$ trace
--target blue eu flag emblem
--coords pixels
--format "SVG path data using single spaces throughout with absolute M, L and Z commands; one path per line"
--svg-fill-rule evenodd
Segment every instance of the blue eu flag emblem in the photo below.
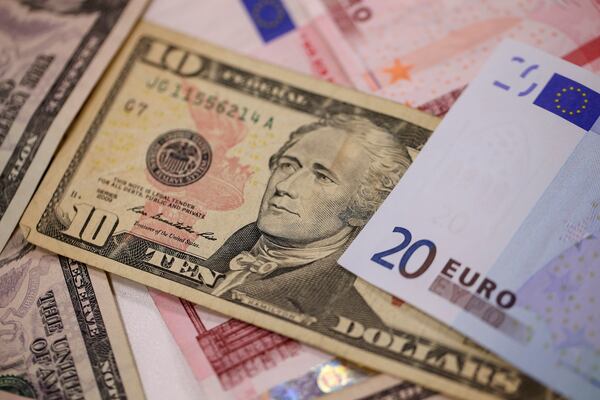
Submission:
M 564 76 L 555 73 L 535 100 L 534 104 L 551 112 L 582 128 L 588 132 L 600 116 L 600 94 L 591 89 Z
M 242 0 L 252 20 L 265 43 L 270 41 L 296 28 L 286 8 L 281 0 Z

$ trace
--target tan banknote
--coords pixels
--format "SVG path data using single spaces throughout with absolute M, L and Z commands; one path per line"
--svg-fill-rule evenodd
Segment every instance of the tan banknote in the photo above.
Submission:
M 140 24 L 80 116 L 21 222 L 29 240 L 62 254 L 198 303 L 222 313 L 299 340 L 358 363 L 455 396 L 478 398 L 499 396 L 516 398 L 541 396 L 543 389 L 525 376 L 432 319 L 353 276 L 337 265 L 336 260 L 395 184 L 429 136 L 438 120 L 408 108 L 266 65 L 149 24 Z
M 140 399 L 144 396 L 127 340 L 105 272 L 87 268 L 83 263 L 49 253 L 27 242 L 17 229 L 0 256 L 0 399 L 8 392 L 29 398 L 50 399 Z
M 0 252 L 8 240 L 49 163 L 63 135 L 104 70 L 124 40 L 143 10 L 147 0 L 48 1 L 33 0 L 0 0 Z
M 331 393 L 318 400 L 416 400 L 449 400 L 449 398 L 408 382 L 405 382 L 383 374 L 380 374 L 369 379 L 352 386 L 342 391 Z

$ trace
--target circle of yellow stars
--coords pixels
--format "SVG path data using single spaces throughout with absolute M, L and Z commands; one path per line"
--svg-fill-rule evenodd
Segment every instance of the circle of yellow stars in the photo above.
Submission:
M 568 88 L 564 88 L 556 93 L 556 99 L 553 101 L 558 104 L 556 104 L 556 108 L 564 114 L 572 115 L 577 114 L 581 114 L 581 112 L 587 108 L 587 104 L 589 100 L 587 98 L 587 93 L 583 92 L 580 88 L 576 88 L 571 86 Z M 568 92 L 574 92 L 579 93 L 583 100 L 583 104 L 581 105 L 575 110 L 568 111 L 565 106 L 561 106 L 560 101 L 561 97 Z

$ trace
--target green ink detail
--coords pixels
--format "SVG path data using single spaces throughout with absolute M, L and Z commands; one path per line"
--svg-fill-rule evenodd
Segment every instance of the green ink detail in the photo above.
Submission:
M 23 378 L 18 376 L 8 375 L 0 375 L 0 391 L 4 391 L 15 394 L 21 396 L 36 399 L 36 392 L 34 386 L 30 382 Z

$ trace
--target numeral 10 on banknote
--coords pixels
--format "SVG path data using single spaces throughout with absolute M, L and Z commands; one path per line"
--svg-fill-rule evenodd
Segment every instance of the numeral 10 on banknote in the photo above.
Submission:
M 116 228 L 119 220 L 117 215 L 107 211 L 96 208 L 88 204 L 80 203 L 74 206 L 76 214 L 68 229 L 62 232 L 64 234 L 99 247 L 103 246 Z
M 394 233 L 400 233 L 403 237 L 402 242 L 395 246 L 386 250 L 376 253 L 371 256 L 371 260 L 387 269 L 392 270 L 395 265 L 384 258 L 405 250 L 398 264 L 399 272 L 404 278 L 413 279 L 418 277 L 425 273 L 434 261 L 437 251 L 436 245 L 432 241 L 425 239 L 418 240 L 411 244 L 412 238 L 411 232 L 407 229 L 403 227 L 396 226 L 393 230 Z M 481 274 L 477 272 L 473 272 L 470 268 L 465 266 L 462 270 L 458 278 L 458 282 L 465 287 L 471 287 L 477 284 L 476 294 L 490 300 L 497 288 L 497 284 L 492 280 L 486 277 L 480 280 Z M 440 275 L 434 282 L 432 286 L 432 291 L 437 285 L 441 291 L 449 280 L 455 279 L 455 274 L 461 266 L 460 262 L 450 258 L 442 269 Z M 512 307 L 516 301 L 516 295 L 512 292 L 508 290 L 502 290 L 496 293 L 495 301 L 498 306 L 505 309 Z M 408 271 L 407 267 L 410 259 L 421 248 L 427 248 L 427 256 L 420 266 L 413 271 Z M 457 291 L 456 296 L 463 295 Z

